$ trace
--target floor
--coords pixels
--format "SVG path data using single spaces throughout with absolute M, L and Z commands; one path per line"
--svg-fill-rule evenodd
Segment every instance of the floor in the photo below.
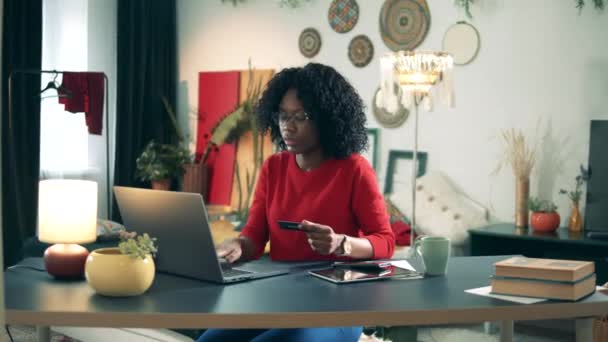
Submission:
M 9 341 L 20 342 L 36 342 L 37 336 L 35 328 L 30 326 L 9 326 L 8 328 L 10 332 L 10 338 L 7 332 L 6 328 L 0 330 L 0 341 L 4 341 L 9 342 Z M 52 332 L 51 335 L 51 342 L 81 342 L 59 334 Z
M 434 327 L 420 327 L 418 331 L 418 341 L 423 342 L 465 341 L 466 342 L 495 342 L 499 341 L 498 331 L 488 334 L 484 332 L 484 326 L 480 324 L 474 325 L 461 325 Z M 515 323 L 515 342 L 567 342 L 575 340 L 572 321 L 567 321 L 554 321 L 531 325 L 524 323 Z M 36 332 L 34 328 L 29 326 L 11 326 L 10 331 L 14 342 L 36 342 Z M 54 333 L 53 332 L 51 342 L 87 342 L 85 341 L 79 341 Z M 4 329 L 0 333 L 0 341 L 10 341 Z M 359 342 L 379 342 L 380 340 L 373 338 L 367 338 L 363 337 Z

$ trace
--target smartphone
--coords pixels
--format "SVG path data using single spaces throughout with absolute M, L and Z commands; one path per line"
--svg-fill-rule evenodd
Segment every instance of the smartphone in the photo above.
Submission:
M 279 223 L 280 228 L 290 230 L 295 230 L 299 231 L 301 230 L 299 226 L 300 224 L 300 222 L 278 220 L 278 225 Z

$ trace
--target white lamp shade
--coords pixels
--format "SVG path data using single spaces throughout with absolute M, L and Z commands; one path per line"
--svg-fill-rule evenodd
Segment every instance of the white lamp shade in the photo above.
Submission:
M 48 243 L 61 243 L 61 244 L 94 242 L 96 238 L 97 206 L 97 183 L 92 181 L 59 179 L 39 181 L 38 224 L 38 237 L 40 241 Z

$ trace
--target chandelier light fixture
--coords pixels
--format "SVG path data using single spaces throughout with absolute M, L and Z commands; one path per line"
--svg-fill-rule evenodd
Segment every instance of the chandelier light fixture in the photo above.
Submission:
M 380 60 L 381 74 L 380 92 L 376 98 L 376 106 L 383 108 L 390 112 L 396 112 L 400 104 L 407 108 L 415 107 L 414 124 L 414 142 L 411 180 L 412 204 L 411 227 L 412 231 L 410 244 L 413 248 L 416 230 L 415 212 L 416 208 L 416 187 L 418 152 L 418 113 L 420 104 L 423 104 L 425 110 L 432 111 L 435 99 L 444 100 L 448 107 L 454 107 L 453 74 L 453 59 L 451 55 L 445 52 L 417 51 L 398 51 L 385 54 Z

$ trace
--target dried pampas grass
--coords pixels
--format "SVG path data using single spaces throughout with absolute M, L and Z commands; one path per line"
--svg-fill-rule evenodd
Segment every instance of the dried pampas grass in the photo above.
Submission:
M 512 129 L 503 130 L 501 134 L 501 139 L 504 146 L 504 150 L 503 155 L 497 167 L 494 172 L 496 174 L 504 167 L 510 165 L 516 178 L 529 178 L 536 160 L 536 146 L 532 146 L 526 138 L 520 129 L 510 128 Z

